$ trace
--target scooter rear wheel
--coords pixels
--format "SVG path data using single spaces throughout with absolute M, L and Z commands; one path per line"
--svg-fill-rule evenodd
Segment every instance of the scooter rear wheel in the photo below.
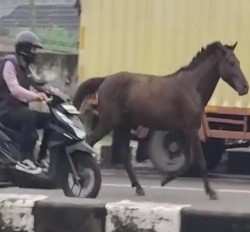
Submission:
M 80 178 L 80 180 L 78 181 L 74 181 L 73 175 L 71 170 L 69 166 L 68 165 L 68 169 L 63 176 L 62 182 L 62 186 L 65 196 L 71 197 L 88 198 L 96 198 L 99 193 L 101 186 L 102 179 L 100 170 L 95 158 L 89 155 L 83 154 L 80 152 L 76 152 L 71 156 L 77 172 Z

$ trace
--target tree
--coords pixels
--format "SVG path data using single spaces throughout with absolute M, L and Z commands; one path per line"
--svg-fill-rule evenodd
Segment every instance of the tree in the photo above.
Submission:
M 77 52 L 78 46 L 77 47 L 78 41 L 78 31 L 69 31 L 66 29 L 55 26 L 53 28 L 45 30 L 43 29 L 35 29 L 34 31 L 39 37 L 44 45 L 45 49 L 52 50 L 68 52 Z
M 61 27 L 54 26 L 54 27 L 45 29 L 37 28 L 36 28 L 32 31 L 37 34 L 44 46 L 44 49 L 47 50 L 62 52 L 77 52 L 78 50 L 78 32 L 77 30 L 73 31 L 69 31 L 66 29 Z M 21 28 L 14 28 L 9 31 L 5 31 L 5 36 L 9 39 L 8 40 L 13 42 L 14 43 L 16 36 L 21 30 L 24 30 L 24 28 L 20 29 Z M 29 28 L 26 29 L 29 30 Z M 8 35 L 6 35 L 7 32 Z

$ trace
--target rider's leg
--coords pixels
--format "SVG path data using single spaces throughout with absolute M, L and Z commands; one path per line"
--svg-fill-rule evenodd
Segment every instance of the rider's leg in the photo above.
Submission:
M 35 121 L 35 117 L 33 113 L 28 107 L 24 106 L 18 106 L 8 111 L 5 116 L 2 117 L 2 123 L 8 127 L 9 127 L 15 130 L 19 130 L 21 133 L 20 149 L 22 156 L 20 160 L 21 161 L 17 163 L 16 167 L 18 170 L 26 172 L 32 174 L 37 174 L 41 173 L 41 168 L 37 167 L 32 161 L 33 157 L 33 151 L 35 143 L 36 137 L 34 136 L 36 132 Z
M 39 129 L 43 129 L 43 135 L 42 140 L 38 157 L 38 161 L 39 163 L 46 158 L 47 154 L 48 143 L 49 133 L 49 128 L 48 128 L 50 120 L 50 114 L 48 113 L 33 111 L 35 115 L 36 121 L 36 128 Z

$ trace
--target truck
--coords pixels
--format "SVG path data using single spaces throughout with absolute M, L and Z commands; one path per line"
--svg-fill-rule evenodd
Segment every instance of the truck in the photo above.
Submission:
M 79 82 L 95 77 L 105 76 L 120 71 L 127 71 L 159 75 L 170 74 L 191 61 L 192 57 L 204 46 L 214 41 L 219 41 L 224 44 L 232 44 L 239 41 L 235 52 L 239 59 L 241 67 L 246 77 L 250 82 L 250 67 L 249 63 L 250 35 L 249 25 L 250 17 L 250 0 L 237 1 L 233 0 L 156 0 L 77 0 L 76 7 L 81 8 L 80 21 L 78 72 Z M 223 154 L 227 148 L 249 146 L 250 136 L 250 95 L 240 97 L 224 82 L 220 80 L 215 91 L 206 108 L 201 122 L 200 137 L 208 168 L 211 172 L 220 162 Z M 138 133 L 134 132 L 135 137 L 140 141 L 146 138 L 149 130 L 141 127 Z M 87 102 L 94 108 L 98 102 L 97 97 Z

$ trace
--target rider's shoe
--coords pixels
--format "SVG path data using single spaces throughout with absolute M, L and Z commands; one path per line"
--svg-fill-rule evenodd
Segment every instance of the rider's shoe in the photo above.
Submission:
M 36 166 L 33 161 L 29 160 L 30 159 L 26 159 L 20 162 L 17 162 L 17 163 L 15 167 L 17 170 L 28 173 L 28 174 L 32 174 L 36 175 L 42 173 L 42 169 L 41 168 Z
M 44 159 L 43 159 L 39 161 L 36 163 L 38 167 L 40 167 L 41 168 L 43 172 L 48 172 L 49 170 L 49 162 L 46 158 Z

